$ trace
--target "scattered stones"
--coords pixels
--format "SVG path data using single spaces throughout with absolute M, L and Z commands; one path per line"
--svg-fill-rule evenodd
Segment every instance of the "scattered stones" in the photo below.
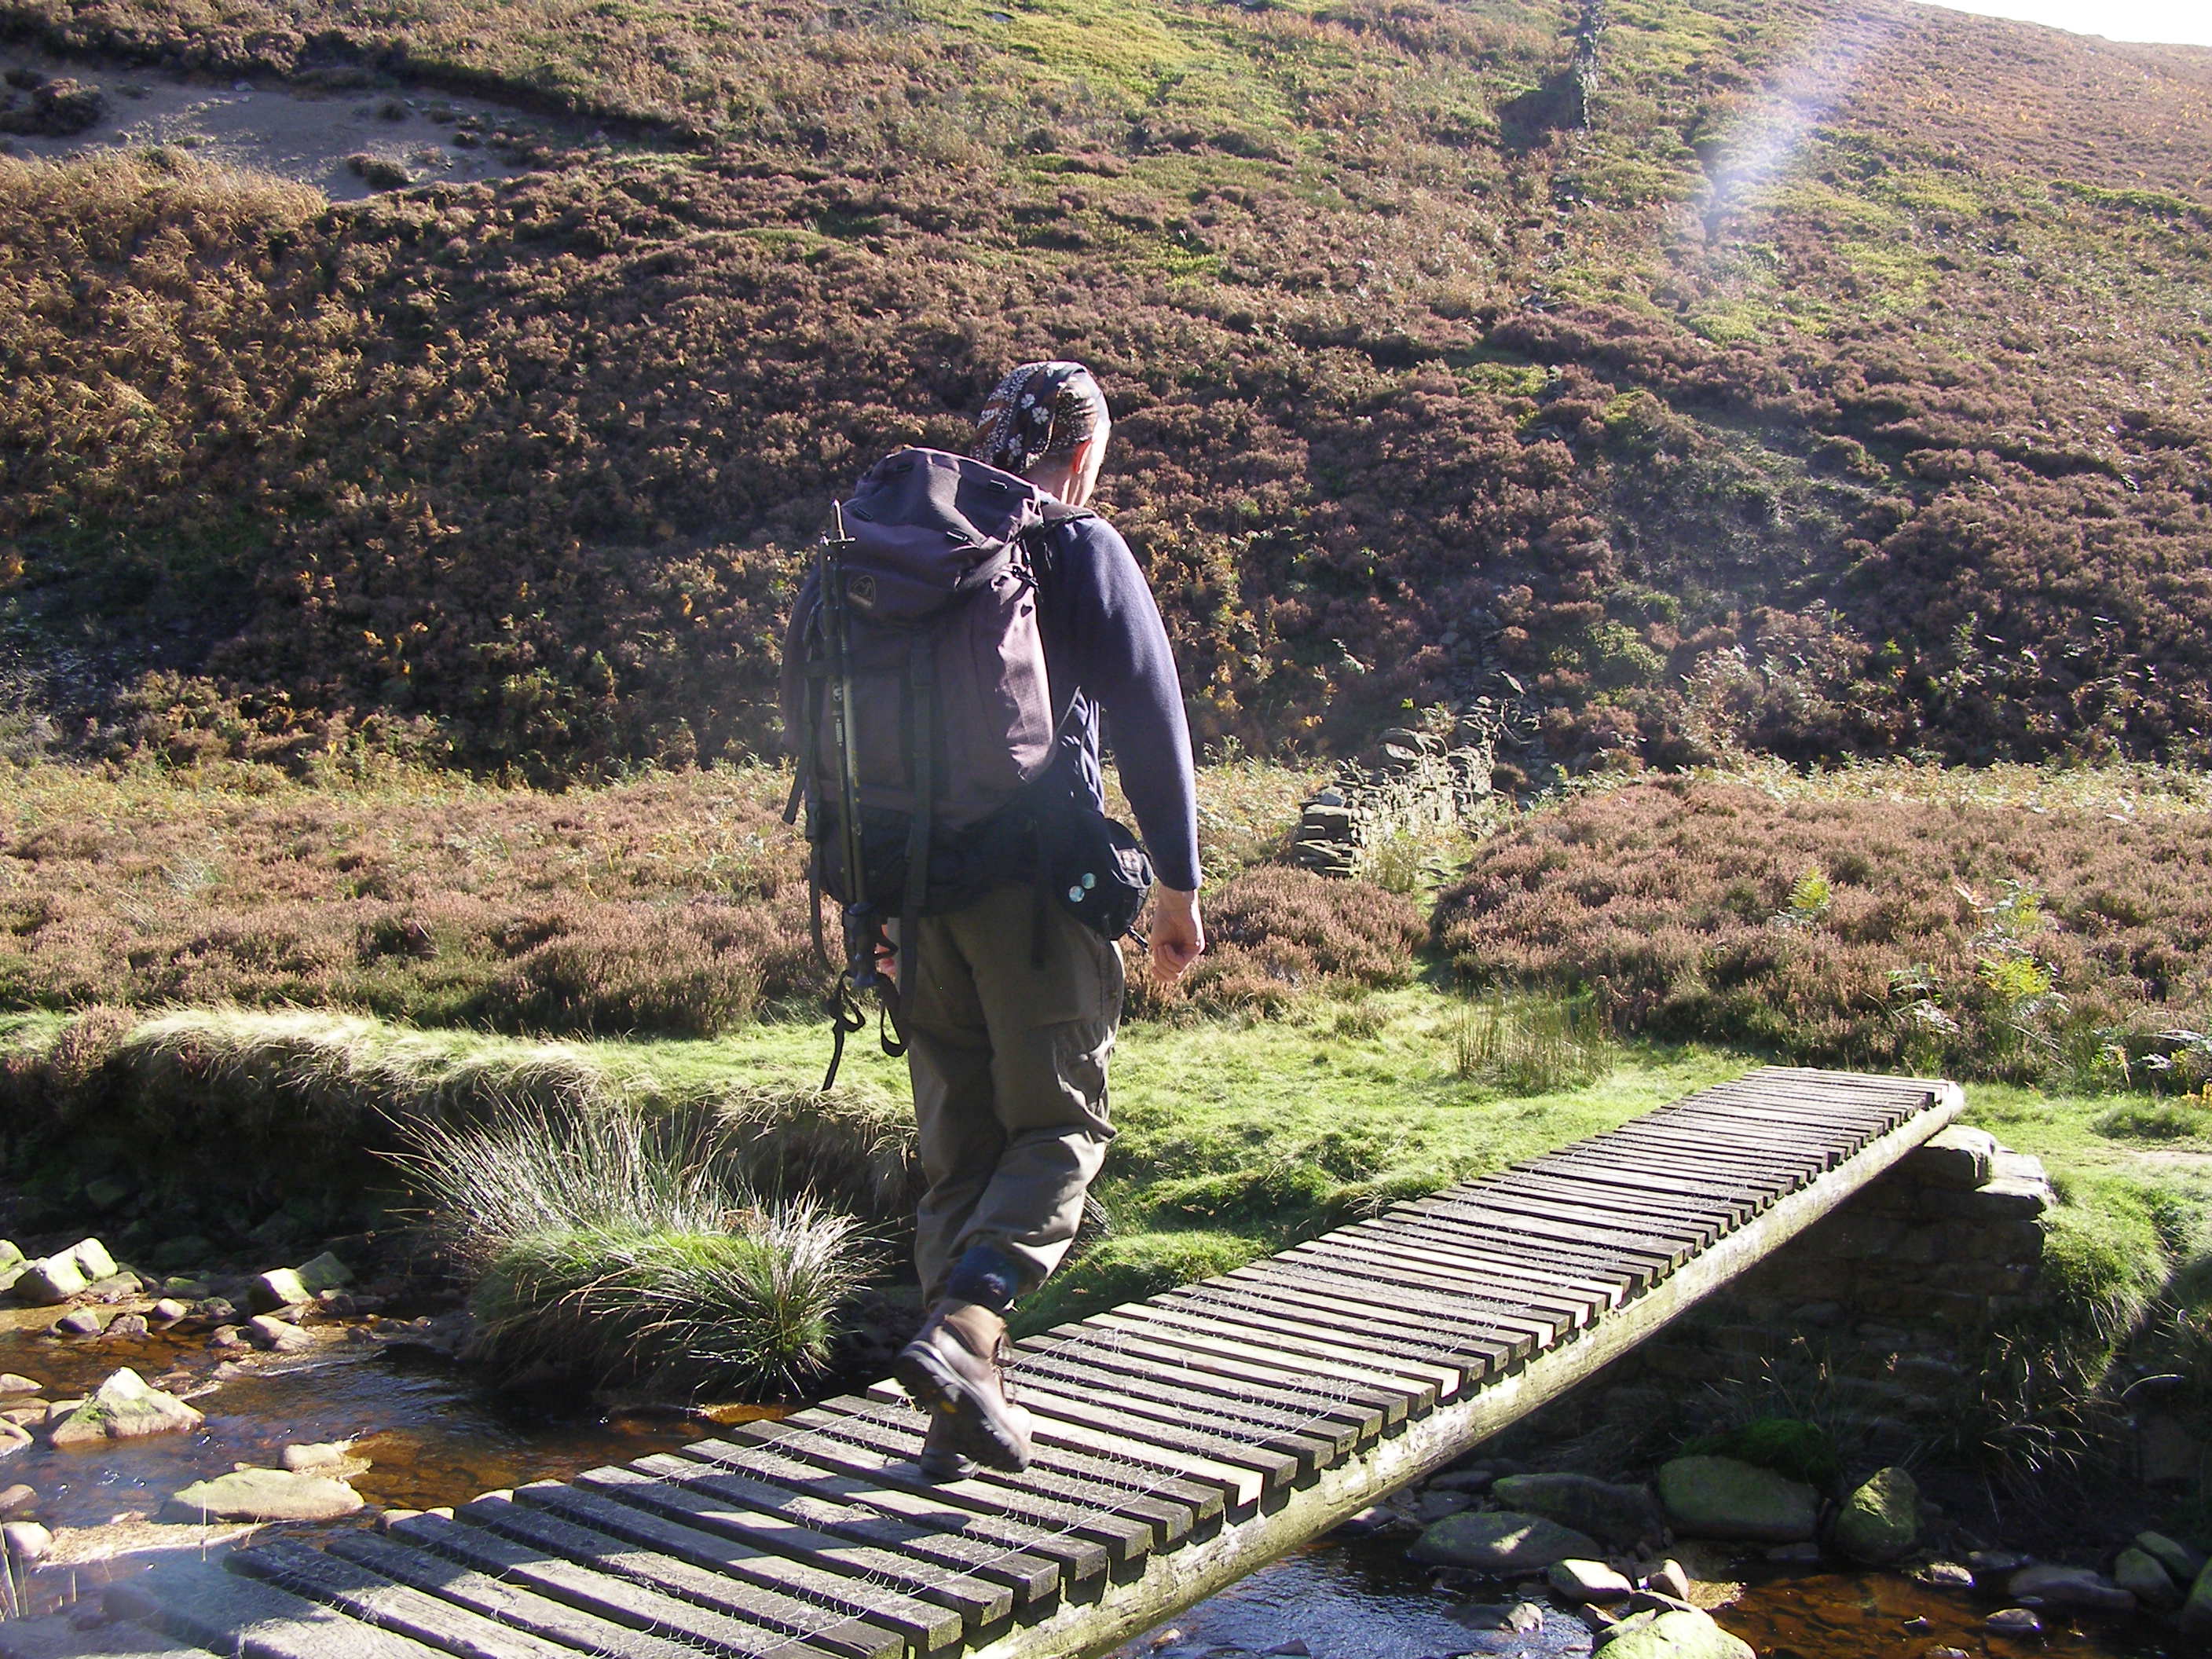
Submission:
M 1547 1581 L 1556 1594 L 1575 1603 L 1611 1603 L 1625 1601 L 1635 1593 L 1636 1587 L 1628 1578 L 1602 1561 L 1570 1559 L 1553 1563 L 1547 1571 Z
M 2179 1606 L 2183 1599 L 2181 1591 L 2160 1560 L 2141 1547 L 2132 1547 L 2121 1551 L 2115 1563 L 2112 1577 L 2114 1583 L 2147 1606 L 2160 1610 L 2170 1610 Z
M 54 1540 L 52 1532 L 44 1526 L 33 1522 L 20 1521 L 0 1523 L 0 1547 L 11 1560 L 27 1565 L 34 1565 L 45 1559 L 52 1550 Z
M 1993 1633 L 2010 1635 L 2033 1635 L 2039 1633 L 2043 1628 L 2041 1621 L 2035 1613 L 2025 1607 L 2011 1607 L 1991 1613 L 1985 1620 L 1985 1628 Z
M 1939 1588 L 1971 1589 L 1975 1584 L 1975 1576 L 1970 1569 L 1958 1563 L 1944 1560 L 1931 1560 L 1914 1575 L 1922 1582 Z
M 2087 1610 L 2118 1613 L 2130 1611 L 2135 1607 L 2135 1597 L 2103 1576 L 2089 1569 L 2049 1564 L 2027 1566 L 2013 1574 L 2008 1582 L 2006 1594 L 2016 1600 Z
M 2133 1546 L 2156 1559 L 2177 1585 L 2191 1585 L 2207 1565 L 2207 1557 L 2188 1546 L 2161 1534 L 2146 1531 L 2136 1534 Z M 0 1391 L 4 1391 L 7 1379 L 0 1377 Z
M 0 1373 L 0 1396 L 41 1393 L 44 1386 L 30 1377 L 15 1373 Z
M 52 1443 L 58 1448 L 143 1437 L 195 1429 L 204 1421 L 203 1413 L 151 1387 L 134 1370 L 125 1368 L 112 1373 L 94 1394 L 52 1429 Z
M 1917 1486 L 1909 1474 L 1899 1467 L 1883 1468 L 1850 1494 L 1836 1516 L 1832 1538 L 1840 1553 L 1863 1564 L 1887 1564 L 1909 1553 L 1918 1541 L 1920 1525 Z
M 1414 1560 L 1500 1573 L 1541 1572 L 1560 1559 L 1601 1557 L 1602 1549 L 1591 1538 L 1537 1516 L 1501 1510 L 1456 1515 L 1430 1525 L 1408 1551 Z
M 24 1449 L 33 1443 L 33 1437 L 26 1429 L 11 1421 L 0 1420 L 0 1459 L 3 1459 Z
M 29 1507 L 37 1502 L 38 1495 L 36 1489 L 27 1484 L 18 1483 L 0 1490 L 0 1516 L 10 1515 Z
M 82 1337 L 100 1336 L 106 1327 L 109 1316 L 97 1307 L 80 1307 L 59 1317 L 50 1328 L 58 1334 Z
M 1536 1515 L 1589 1534 L 1612 1547 L 1629 1550 L 1648 1539 L 1656 1539 L 1664 1526 L 1663 1518 L 1650 1491 L 1641 1485 L 1613 1484 L 1577 1474 L 1544 1473 L 1498 1477 L 1489 1494 L 1505 1509 Z
M 1620 1626 L 1602 1647 L 1608 1659 L 1757 1659 L 1753 1648 L 1722 1628 L 1706 1613 L 1692 1610 L 1674 1610 L 1649 1615 L 1650 1623 L 1640 1614 Z
M 1773 1471 L 1725 1457 L 1702 1455 L 1677 1458 L 1662 1466 L 1657 1474 L 1660 1498 L 1668 1518 L 1679 1532 L 1695 1537 L 1773 1544 L 1796 1543 L 1812 1539 L 1817 1521 L 1814 1488 L 1791 1480 Z
M 224 1519 L 267 1522 L 333 1520 L 364 1508 L 364 1500 L 348 1485 L 323 1474 L 248 1467 L 185 1488 L 174 1494 L 171 1502 L 195 1520 Z

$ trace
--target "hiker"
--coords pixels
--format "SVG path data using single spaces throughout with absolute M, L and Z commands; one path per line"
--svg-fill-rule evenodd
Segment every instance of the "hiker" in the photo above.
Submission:
M 1002 1383 L 1006 1311 L 1047 1278 L 1069 1248 L 1110 1135 L 1106 1074 L 1125 989 L 1119 940 L 1158 872 L 1148 943 L 1152 974 L 1171 984 L 1203 951 L 1192 759 L 1177 674 L 1151 588 L 1122 538 L 1088 509 L 1110 436 L 1109 410 L 1096 379 L 1079 363 L 1028 362 L 1006 375 L 986 402 L 968 458 L 914 448 L 885 459 L 861 481 L 795 614 L 785 678 L 821 890 L 845 904 L 847 958 L 837 1037 L 860 1027 L 856 992 L 881 991 L 909 1066 L 927 1189 L 918 1211 L 916 1259 L 927 1316 L 894 1371 L 931 1420 L 921 1467 L 932 1479 L 956 1479 L 976 1462 L 1012 1471 L 1030 1462 L 1028 1421 Z M 1121 783 L 1142 832 L 1143 850 L 1103 812 L 1101 717 L 1109 722 Z

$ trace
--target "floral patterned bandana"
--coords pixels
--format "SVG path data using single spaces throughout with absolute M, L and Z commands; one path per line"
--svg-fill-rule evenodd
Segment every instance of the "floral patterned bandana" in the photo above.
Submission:
M 991 393 L 979 418 L 970 455 L 1006 472 L 1023 475 L 1048 456 L 1066 454 L 1096 430 L 1104 414 L 1103 398 L 1089 371 L 1079 362 L 1059 360 L 1022 364 L 1008 374 Z

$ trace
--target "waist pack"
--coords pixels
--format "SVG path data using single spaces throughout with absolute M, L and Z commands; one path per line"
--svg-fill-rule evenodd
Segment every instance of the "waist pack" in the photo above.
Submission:
M 1040 580 L 1049 580 L 1049 529 L 1089 514 L 1059 502 L 1025 480 L 969 458 L 913 447 L 880 461 L 836 511 L 836 523 L 799 597 L 787 641 L 781 701 L 797 773 L 787 819 L 806 805 L 816 945 L 826 962 L 820 902 L 826 891 L 842 908 L 844 962 L 829 1008 L 838 1036 L 825 1086 L 834 1079 L 846 1033 L 861 1026 L 856 995 L 873 989 L 896 1029 L 896 988 L 877 969 L 891 918 L 910 939 L 920 915 L 963 906 L 998 883 L 1034 871 L 1041 901 L 1052 890 L 1078 915 L 1134 914 L 1134 908 L 1091 896 L 1132 873 L 1117 854 L 1066 855 L 1088 811 L 1040 793 L 1076 702 L 1073 686 L 1054 698 L 1036 605 Z M 886 1032 L 885 1051 L 902 1053 L 902 1043 Z

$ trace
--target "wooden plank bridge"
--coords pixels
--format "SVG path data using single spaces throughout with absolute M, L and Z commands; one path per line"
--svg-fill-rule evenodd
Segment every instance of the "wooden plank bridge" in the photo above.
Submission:
M 341 1535 L 318 1549 L 279 1539 L 239 1550 L 219 1564 L 181 1561 L 110 1589 L 108 1607 L 128 1623 L 91 1633 L 85 1652 L 246 1655 L 255 1659 L 700 1659 L 702 1653 L 777 1659 L 1041 1659 L 1093 1650 L 1142 1632 L 1462 1453 L 1613 1359 L 1848 1198 L 1955 1117 L 1963 1101 L 1948 1084 L 1772 1067 L 1688 1097 L 1608 1133 L 1328 1234 L 1252 1266 L 1065 1326 L 1021 1345 L 1014 1381 L 1036 1425 L 1034 1468 L 932 1486 L 915 1475 L 921 1414 L 889 1385 L 658 1455 Z

